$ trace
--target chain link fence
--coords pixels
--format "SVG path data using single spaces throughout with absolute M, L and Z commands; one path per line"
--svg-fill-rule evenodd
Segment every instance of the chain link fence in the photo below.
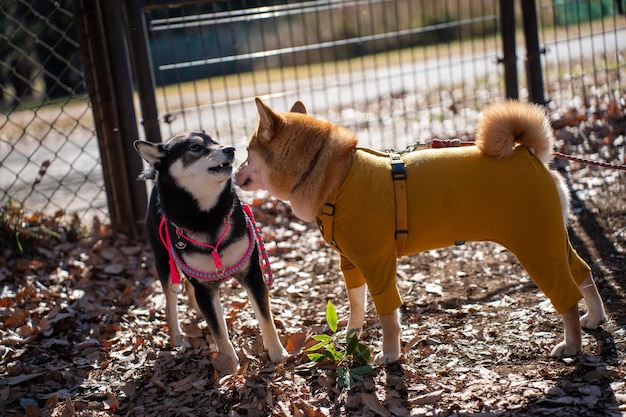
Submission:
M 580 103 L 617 106 L 623 112 L 626 87 L 626 25 L 622 0 L 536 0 L 538 30 L 534 31 L 541 49 L 532 52 L 522 8 L 534 2 L 436 0 L 320 0 L 128 1 L 93 0 L 91 13 L 103 13 L 101 30 L 106 41 L 120 35 L 120 49 L 112 52 L 123 65 L 112 70 L 114 86 L 130 82 L 135 94 L 127 108 L 136 109 L 137 135 L 119 135 L 125 144 L 140 137 L 158 141 L 183 131 L 203 129 L 226 144 L 235 145 L 241 158 L 245 153 L 245 143 L 257 120 L 252 98 L 260 95 L 275 108 L 287 110 L 295 99 L 303 100 L 313 115 L 346 125 L 356 131 L 363 146 L 401 148 L 414 142 L 435 137 L 444 138 L 470 136 L 482 106 L 506 98 L 504 65 L 516 68 L 515 89 L 522 101 L 533 97 L 528 86 L 539 81 L 543 101 L 552 111 Z M 93 121 L 94 106 L 86 92 L 75 18 L 76 5 L 90 5 L 83 0 L 5 0 L 0 3 L 0 110 L 0 207 L 14 201 L 30 211 L 78 213 L 82 220 L 97 216 L 107 220 L 113 202 L 104 189 L 108 176 L 121 174 L 105 166 L 101 153 L 121 144 L 97 139 L 98 122 L 117 130 L 118 126 L 109 120 Z M 506 28 L 513 28 L 512 51 L 503 45 Z M 529 62 L 540 59 L 540 71 L 526 70 Z M 506 16 L 503 4 L 511 8 Z
M 155 7 L 146 10 L 147 29 L 153 59 L 158 102 L 163 134 L 166 138 L 182 130 L 207 129 L 223 140 L 232 141 L 242 152 L 248 136 L 255 127 L 256 113 L 251 97 L 262 96 L 277 109 L 287 110 L 295 100 L 302 100 L 313 114 L 345 125 L 356 131 L 362 145 L 379 148 L 403 146 L 416 140 L 436 135 L 465 134 L 473 121 L 459 116 L 464 108 L 479 108 L 491 100 L 503 97 L 503 68 L 497 63 L 502 49 L 499 34 L 497 1 L 483 0 L 469 2 L 451 1 L 369 0 L 336 1 L 317 0 L 304 2 L 248 2 L 250 7 L 238 10 L 233 2 Z
M 76 212 L 82 216 L 95 215 L 106 218 L 106 193 L 104 188 L 97 137 L 94 130 L 92 114 L 85 86 L 78 43 L 75 28 L 71 1 L 33 0 L 4 0 L 0 6 L 0 206 L 19 203 L 31 212 Z

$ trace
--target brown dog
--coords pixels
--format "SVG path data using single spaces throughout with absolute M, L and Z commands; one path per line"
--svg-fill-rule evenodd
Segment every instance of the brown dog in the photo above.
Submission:
M 551 157 L 553 138 L 551 127 L 543 111 L 537 106 L 515 102 L 508 102 L 492 106 L 485 111 L 477 130 L 477 146 L 414 151 L 402 155 L 382 153 L 358 147 L 355 135 L 346 128 L 308 116 L 302 103 L 296 102 L 289 113 L 277 113 L 256 98 L 260 124 L 249 140 L 248 159 L 237 172 L 237 183 L 246 190 L 265 189 L 277 198 L 290 201 L 294 213 L 304 221 L 317 221 L 324 238 L 341 254 L 341 267 L 348 291 L 350 314 L 348 327 L 361 331 L 366 308 L 366 284 L 375 305 L 383 330 L 383 348 L 376 361 L 390 363 L 400 357 L 400 334 L 399 311 L 402 301 L 395 284 L 397 257 L 432 249 L 473 241 L 495 241 L 511 250 L 534 281 L 549 298 L 564 320 L 565 339 L 552 350 L 552 356 L 571 356 L 581 351 L 581 325 L 593 329 L 606 320 L 602 302 L 594 283 L 589 267 L 572 248 L 567 235 L 568 194 L 561 178 L 547 167 Z M 579 320 L 577 303 L 583 296 L 588 312 Z

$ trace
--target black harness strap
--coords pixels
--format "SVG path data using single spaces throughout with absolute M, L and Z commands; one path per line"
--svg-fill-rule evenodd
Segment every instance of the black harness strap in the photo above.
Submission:
M 388 152 L 391 160 L 391 173 L 394 183 L 394 187 L 396 214 L 396 226 L 395 237 L 398 249 L 398 254 L 402 251 L 405 241 L 408 237 L 408 216 L 407 211 L 408 209 L 406 191 L 406 181 L 407 175 L 404 163 L 401 158 L 400 154 L 393 152 Z

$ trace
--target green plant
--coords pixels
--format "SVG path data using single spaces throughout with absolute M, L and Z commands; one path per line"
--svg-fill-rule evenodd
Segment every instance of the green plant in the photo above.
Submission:
M 36 251 L 32 246 L 37 242 L 41 247 L 41 243 L 48 239 L 61 240 L 62 236 L 57 230 L 59 229 L 59 221 L 62 216 L 60 212 L 53 217 L 46 217 L 41 212 L 36 212 L 28 216 L 25 213 L 22 205 L 10 199 L 7 205 L 0 207 L 0 242 L 2 247 L 21 256 Z
M 26 256 L 31 256 L 37 253 L 37 248 L 60 241 L 75 241 L 85 234 L 80 219 L 75 212 L 68 220 L 63 211 L 58 211 L 52 215 L 46 215 L 42 212 L 36 211 L 27 215 L 25 208 L 27 200 L 46 174 L 51 163 L 47 159 L 41 165 L 38 175 L 31 185 L 31 192 L 19 202 L 10 197 L 8 203 L 0 207 L 0 248 L 4 249 L 3 255 L 9 255 L 21 257 Z
M 308 348 L 306 352 L 313 352 L 307 354 L 309 360 L 318 364 L 324 361 L 333 361 L 336 365 L 336 382 L 338 387 L 344 387 L 351 388 L 356 382 L 364 380 L 364 376 L 372 372 L 373 368 L 368 363 L 371 357 L 371 351 L 367 346 L 359 342 L 358 337 L 358 332 L 354 329 L 350 329 L 347 333 L 345 338 L 341 337 L 337 332 L 337 328 L 338 320 L 336 310 L 332 302 L 328 301 L 326 309 L 326 319 L 332 335 L 320 334 L 311 337 L 319 343 Z

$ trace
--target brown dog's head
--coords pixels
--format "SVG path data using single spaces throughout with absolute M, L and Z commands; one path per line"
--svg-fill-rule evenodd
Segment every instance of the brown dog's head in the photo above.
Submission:
M 262 99 L 254 98 L 259 116 L 259 122 L 256 130 L 249 139 L 247 160 L 241 164 L 236 175 L 237 184 L 242 188 L 249 191 L 261 189 L 267 190 L 276 197 L 286 199 L 285 194 L 288 190 L 287 183 L 288 178 L 283 178 L 283 181 L 272 181 L 271 177 L 275 177 L 274 171 L 293 171 L 290 158 L 305 158 L 304 154 L 299 156 L 296 151 L 287 156 L 286 144 L 293 134 L 283 131 L 283 127 L 294 117 L 306 115 L 306 107 L 298 100 L 292 107 L 289 113 L 277 113 L 263 103 Z M 294 143 L 293 150 L 298 150 L 300 144 Z M 291 121 L 291 127 L 299 125 Z M 282 161 L 284 164 L 276 161 Z
M 336 182 L 332 178 L 342 175 L 347 168 L 346 159 L 358 143 L 353 133 L 346 128 L 308 116 L 304 105 L 299 100 L 294 104 L 289 112 L 277 113 L 263 103 L 261 99 L 255 98 L 259 121 L 256 131 L 252 134 L 248 146 L 248 159 L 239 167 L 236 177 L 237 184 L 245 190 L 265 189 L 276 198 L 290 201 L 296 215 L 304 220 L 312 220 L 315 216 L 310 214 L 322 205 L 318 200 L 328 194 L 330 184 Z

